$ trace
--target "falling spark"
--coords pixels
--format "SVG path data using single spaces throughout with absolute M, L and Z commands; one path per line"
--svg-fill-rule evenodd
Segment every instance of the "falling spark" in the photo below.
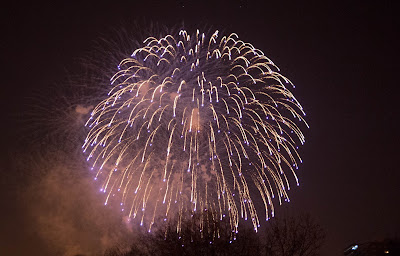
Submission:
M 87 123 L 88 133 L 82 148 L 95 174 L 95 180 L 106 195 L 105 206 L 115 201 L 130 218 L 140 218 L 140 225 L 147 224 L 149 232 L 157 216 L 161 216 L 164 221 L 177 213 L 206 211 L 215 213 L 215 219 L 229 217 L 232 231 L 237 233 L 240 218 L 251 220 L 255 230 L 260 226 L 259 213 L 254 201 L 259 201 L 266 220 L 274 216 L 274 197 L 280 202 L 289 200 L 287 192 L 290 188 L 289 175 L 299 184 L 295 171 L 302 161 L 297 151 L 299 143 L 304 144 L 305 137 L 295 122 L 302 122 L 308 127 L 304 119 L 305 114 L 301 105 L 286 86 L 293 86 L 289 80 L 279 73 L 278 67 L 259 50 L 240 40 L 235 33 L 220 38 L 218 30 L 210 35 L 196 33 L 189 35 L 184 29 L 175 34 L 160 38 L 150 37 L 143 41 L 143 47 L 135 50 L 130 57 L 122 60 L 118 66 L 118 70 L 110 80 L 111 88 L 106 98 L 94 108 Z M 177 230 L 181 229 L 178 221 Z

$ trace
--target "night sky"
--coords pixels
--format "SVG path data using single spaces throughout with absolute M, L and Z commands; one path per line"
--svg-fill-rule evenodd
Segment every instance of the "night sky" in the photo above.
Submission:
M 22 201 L 18 199 L 23 188 L 35 174 L 24 172 L 15 167 L 15 161 L 27 161 L 14 156 L 24 146 L 20 139 L 21 121 L 29 111 L 26 103 L 33 93 L 52 84 L 61 84 L 67 70 L 74 70 L 76 62 L 93 46 L 93 42 L 100 37 L 107 37 L 107 31 L 119 28 L 122 24 L 127 28 L 137 20 L 153 21 L 168 26 L 183 23 L 190 27 L 209 25 L 216 29 L 237 33 L 241 39 L 262 50 L 297 87 L 292 91 L 304 108 L 311 128 L 305 131 L 306 143 L 300 152 L 304 159 L 298 173 L 301 185 L 289 194 L 293 209 L 309 212 L 326 229 L 327 237 L 322 253 L 328 256 L 339 255 L 347 245 L 357 241 L 362 242 L 400 235 L 400 190 L 398 118 L 399 114 L 398 93 L 398 44 L 395 40 L 399 25 L 395 12 L 394 1 L 379 1 L 374 5 L 361 2 L 336 1 L 301 4 L 290 1 L 209 1 L 152 1 L 136 4 L 114 1 L 110 4 L 67 4 L 58 6 L 46 4 L 18 4 L 2 9 L 0 46 L 1 50 L 2 97 L 0 112 L 3 117 L 1 124 L 1 212 L 0 255 L 47 255 L 35 233 L 29 227 L 30 220 L 23 211 Z

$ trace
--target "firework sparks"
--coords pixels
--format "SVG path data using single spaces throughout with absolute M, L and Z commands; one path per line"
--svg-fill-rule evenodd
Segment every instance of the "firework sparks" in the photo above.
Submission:
M 89 129 L 83 149 L 105 196 L 105 204 L 116 204 L 131 218 L 140 218 L 142 225 L 146 224 L 150 231 L 156 217 L 163 215 L 165 219 L 177 213 L 181 215 L 185 212 L 212 212 L 215 219 L 229 218 L 233 232 L 237 232 L 240 218 L 251 220 L 256 231 L 260 225 L 255 199 L 263 203 L 263 215 L 267 220 L 274 215 L 273 197 L 277 197 L 277 201 L 289 200 L 287 192 L 290 188 L 290 176 L 299 184 L 295 171 L 302 160 L 297 152 L 297 143 L 304 144 L 304 136 L 296 123 L 305 122 L 303 108 L 286 86 L 292 83 L 280 73 L 278 67 L 259 50 L 240 40 L 236 34 L 220 37 L 218 30 L 210 35 L 198 32 L 190 35 L 184 30 L 174 35 L 169 34 L 161 38 L 149 37 L 143 43 L 143 47 L 135 50 L 130 57 L 121 61 L 115 74 L 111 79 L 111 88 L 107 97 L 94 108 L 86 125 Z

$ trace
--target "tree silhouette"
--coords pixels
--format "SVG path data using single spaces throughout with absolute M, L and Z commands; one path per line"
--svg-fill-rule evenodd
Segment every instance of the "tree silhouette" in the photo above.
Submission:
M 260 229 L 257 234 L 252 228 L 244 226 L 240 227 L 238 233 L 232 232 L 229 219 L 215 219 L 212 213 L 205 213 L 203 214 L 194 214 L 189 218 L 185 218 L 178 226 L 176 221 L 164 222 L 155 227 L 151 233 L 144 231 L 140 233 L 128 252 L 123 252 L 117 248 L 108 251 L 104 256 L 122 256 L 145 255 L 157 256 L 170 255 L 198 255 L 221 256 L 241 255 L 245 256 L 255 255 L 278 256 L 311 256 L 316 255 L 324 240 L 324 230 L 313 220 L 309 214 L 304 214 L 297 217 L 292 215 L 288 215 L 270 220 L 265 228 Z
M 318 252 L 324 241 L 325 237 L 325 233 L 321 226 L 317 224 L 309 214 L 303 214 L 296 217 L 293 215 L 288 215 L 273 219 L 265 229 L 265 255 L 272 256 L 311 256 L 318 255 Z

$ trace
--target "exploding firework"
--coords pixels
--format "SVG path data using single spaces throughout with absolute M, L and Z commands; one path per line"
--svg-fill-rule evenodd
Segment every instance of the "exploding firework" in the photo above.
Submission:
M 188 213 L 211 212 L 214 219 L 228 218 L 233 232 L 237 231 L 240 218 L 250 219 L 256 231 L 260 224 L 260 215 L 267 220 L 274 215 L 274 197 L 279 203 L 289 200 L 287 192 L 290 188 L 290 176 L 299 184 L 295 171 L 302 160 L 297 152 L 299 143 L 304 144 L 304 136 L 296 123 L 307 122 L 302 118 L 305 114 L 300 104 L 286 86 L 293 84 L 279 72 L 278 67 L 259 50 L 240 40 L 235 33 L 221 37 L 218 31 L 211 34 L 197 32 L 191 35 L 182 30 L 160 38 L 150 37 L 144 40 L 142 48 L 135 49 L 131 56 L 121 61 L 116 72 L 112 77 L 109 93 L 93 110 L 86 124 L 88 131 L 83 148 L 101 190 L 105 195 L 105 204 L 117 205 L 130 219 L 137 218 L 150 230 L 156 219 L 161 216 L 165 220 Z M 177 229 L 179 233 L 180 225 L 178 220 Z

